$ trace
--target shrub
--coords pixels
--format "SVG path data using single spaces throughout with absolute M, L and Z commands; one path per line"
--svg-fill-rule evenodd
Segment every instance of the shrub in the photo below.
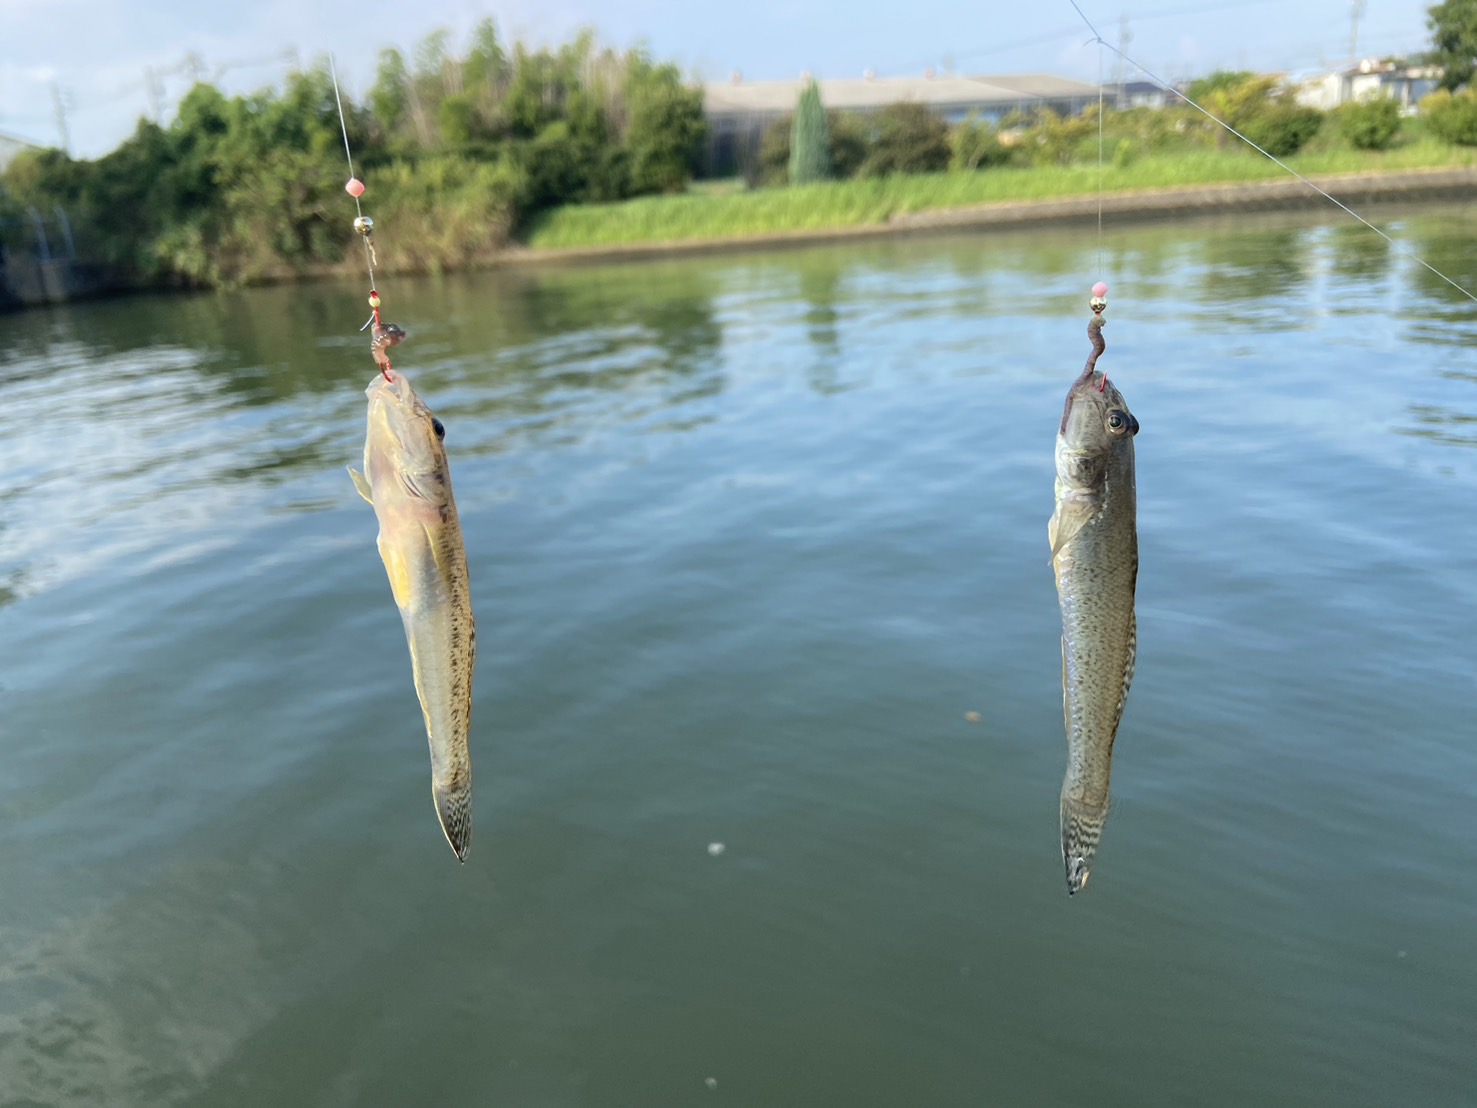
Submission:
M 1346 105 L 1338 110 L 1338 121 L 1341 132 L 1356 148 L 1370 150 L 1382 150 L 1388 148 L 1398 131 L 1401 120 L 1400 108 L 1395 100 L 1383 97 Z
M 1007 164 L 1011 157 L 1012 149 L 1001 141 L 998 128 L 991 123 L 971 117 L 953 128 L 950 134 L 951 155 L 950 168 L 959 171 L 969 171 Z
M 829 111 L 827 115 L 827 130 L 830 161 L 832 174 L 835 178 L 844 179 L 855 176 L 867 157 L 870 138 L 869 128 L 862 116 L 851 112 Z
M 941 171 L 948 167 L 951 155 L 947 124 L 921 103 L 899 102 L 885 107 L 878 112 L 876 119 L 876 133 L 871 150 L 861 169 L 862 176 L 873 177 L 896 173 L 920 173 Z
M 1042 109 L 1022 138 L 1035 161 L 1046 164 L 1066 165 L 1074 161 L 1082 142 L 1098 133 L 1098 120 L 1097 105 L 1093 105 L 1078 116 L 1062 116 L 1049 109 Z
M 1455 94 L 1442 90 L 1431 94 L 1421 100 L 1419 107 L 1431 131 L 1446 142 L 1470 146 L 1477 145 L 1477 95 L 1470 88 Z
M 1276 158 L 1293 154 L 1318 132 L 1323 119 L 1323 113 L 1317 110 L 1281 101 L 1275 101 L 1259 110 L 1246 121 L 1240 129 L 1243 134 Z
M 793 116 L 788 116 L 771 122 L 761 137 L 758 155 L 759 182 L 765 186 L 782 185 L 788 181 Z

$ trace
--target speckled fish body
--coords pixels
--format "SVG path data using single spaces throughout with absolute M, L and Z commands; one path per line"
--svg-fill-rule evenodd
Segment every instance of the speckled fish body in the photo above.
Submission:
M 363 474 L 350 469 L 356 488 L 373 507 L 379 523 L 378 546 L 403 623 L 411 656 L 414 683 L 423 712 L 430 748 L 434 804 L 445 836 L 459 859 L 465 860 L 472 838 L 472 784 L 469 739 L 476 640 L 465 551 L 443 441 L 445 430 L 415 393 L 402 371 L 377 374 L 366 389 L 369 403 Z
M 1138 564 L 1133 440 L 1139 428 L 1118 389 L 1089 366 L 1069 390 L 1056 443 L 1055 509 L 1048 528 L 1062 620 L 1063 698 L 1068 761 L 1060 799 L 1061 844 L 1069 894 L 1076 894 L 1087 881 L 1107 816 L 1112 751 L 1134 671 L 1136 651 L 1135 589 Z

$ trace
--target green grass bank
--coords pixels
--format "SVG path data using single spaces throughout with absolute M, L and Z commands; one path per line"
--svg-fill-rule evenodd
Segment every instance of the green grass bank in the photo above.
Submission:
M 679 195 L 649 197 L 614 203 L 563 206 L 542 214 L 530 227 L 523 243 L 531 253 L 757 238 L 908 223 L 909 216 L 989 205 L 1096 197 L 1100 189 L 1107 194 L 1179 189 L 1189 193 L 1211 186 L 1296 179 L 1270 160 L 1245 151 L 1183 151 L 1147 155 L 1124 164 L 1012 167 L 827 182 L 784 188 L 745 190 L 738 184 L 704 187 Z M 1284 161 L 1303 176 L 1386 175 L 1426 169 L 1469 169 L 1477 167 L 1477 150 L 1453 146 L 1424 137 L 1387 151 L 1360 151 L 1346 148 L 1307 152 Z

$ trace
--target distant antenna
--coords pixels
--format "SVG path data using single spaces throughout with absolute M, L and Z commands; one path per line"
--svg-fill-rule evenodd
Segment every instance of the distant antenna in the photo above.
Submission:
M 158 124 L 163 124 L 165 90 L 162 79 L 156 70 L 151 67 L 145 67 L 145 85 L 154 121 Z
M 70 106 L 70 95 L 62 90 L 57 82 L 53 82 L 51 88 L 56 120 L 62 151 L 70 157 L 70 139 L 67 118 L 67 113 Z
M 1119 53 L 1115 59 L 1115 71 L 1114 80 L 1116 91 L 1116 108 L 1121 111 L 1128 107 L 1127 96 L 1125 88 L 1125 63 L 1123 54 Z M 1128 17 L 1126 13 L 1121 16 L 1119 49 L 1123 52 L 1127 50 L 1132 38 L 1129 26 Z
M 1356 69 L 1359 63 L 1358 46 L 1358 29 L 1359 21 L 1363 14 L 1366 6 L 1366 0 L 1352 0 L 1351 9 L 1350 69 Z

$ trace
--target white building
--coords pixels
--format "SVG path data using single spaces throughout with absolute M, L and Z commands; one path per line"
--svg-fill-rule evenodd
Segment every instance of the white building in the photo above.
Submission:
M 859 79 L 816 79 L 824 109 L 870 114 L 897 102 L 921 103 L 949 123 L 958 123 L 973 114 L 995 121 L 1015 110 L 1029 113 L 1046 107 L 1062 115 L 1075 115 L 1100 98 L 1096 85 L 1043 74 L 996 76 L 954 76 L 929 74 L 919 77 L 878 77 L 870 74 Z M 768 81 L 745 81 L 737 73 L 730 81 L 710 83 L 704 87 L 704 111 L 709 127 L 709 161 L 727 173 L 738 163 L 740 150 L 755 150 L 766 126 L 793 113 L 799 97 L 811 78 Z
M 1307 78 L 1297 84 L 1296 97 L 1298 103 L 1326 111 L 1344 104 L 1378 98 L 1395 99 L 1405 111 L 1413 111 L 1421 98 L 1436 89 L 1443 70 L 1437 66 L 1416 66 L 1376 59 L 1365 59 L 1356 66 Z

